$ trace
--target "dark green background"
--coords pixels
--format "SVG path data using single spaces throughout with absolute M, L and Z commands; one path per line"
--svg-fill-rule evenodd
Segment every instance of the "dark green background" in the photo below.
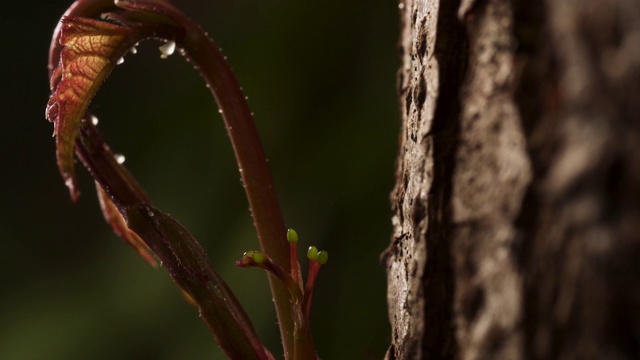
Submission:
M 388 243 L 391 229 L 388 195 L 393 186 L 398 120 L 395 80 L 397 64 L 397 4 L 394 0 L 312 1 L 243 0 L 174 1 L 203 26 L 222 47 L 247 95 L 264 143 L 288 225 L 298 231 L 303 247 L 313 244 L 330 252 L 330 263 L 320 272 L 313 306 L 312 325 L 319 354 L 324 359 L 381 359 L 391 336 L 386 312 L 385 275 L 378 256 Z M 51 32 L 70 1 L 11 1 L 2 4 L 2 139 L 0 147 L 2 162 L 0 245 L 0 359 L 202 359 L 223 358 L 194 308 L 186 304 L 163 269 L 153 270 L 115 236 L 101 218 L 91 180 L 84 169 L 78 166 L 82 195 L 75 206 L 70 201 L 55 164 L 52 127 L 43 116 L 48 93 L 46 62 Z M 258 247 L 231 148 L 217 109 L 197 72 L 177 54 L 164 61 L 159 59 L 158 42 L 143 42 L 137 55 L 128 55 L 105 84 L 90 108 L 100 119 L 100 129 L 113 149 L 126 155 L 126 163 L 158 207 L 174 215 L 201 241 L 215 265 L 246 307 L 263 341 L 279 359 L 281 352 L 270 294 L 262 271 L 237 269 L 233 262 L 246 250 Z

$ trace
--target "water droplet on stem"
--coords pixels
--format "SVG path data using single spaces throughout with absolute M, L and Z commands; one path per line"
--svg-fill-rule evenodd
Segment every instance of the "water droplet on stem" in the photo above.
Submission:
M 161 53 L 161 59 L 165 59 L 169 56 L 173 54 L 175 52 L 176 44 L 174 41 L 167 41 L 166 43 L 159 47 L 159 49 Z
M 115 154 L 114 157 L 116 161 L 118 164 L 122 164 L 124 163 L 126 159 L 124 155 L 120 154 Z

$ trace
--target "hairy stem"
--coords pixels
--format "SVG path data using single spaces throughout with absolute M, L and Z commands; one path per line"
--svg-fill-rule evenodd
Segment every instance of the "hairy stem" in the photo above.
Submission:
M 216 45 L 203 31 L 180 13 L 176 12 L 175 18 L 185 29 L 185 38 L 178 42 L 183 48 L 186 57 L 194 63 L 205 80 L 220 108 L 233 148 L 239 168 L 262 250 L 270 256 L 275 263 L 290 272 L 289 246 L 286 240 L 286 227 L 273 182 L 267 163 L 267 159 L 250 111 L 242 91 L 232 71 Z M 294 345 L 294 321 L 288 291 L 273 275 L 268 275 L 275 304 L 286 359 L 292 358 Z
M 165 0 L 78 0 L 65 15 L 95 17 L 107 11 L 116 21 L 129 25 L 142 35 L 175 41 L 182 54 L 195 65 L 205 80 L 220 108 L 233 148 L 242 178 L 262 251 L 268 254 L 277 265 L 290 272 L 295 264 L 291 264 L 289 246 L 286 240 L 286 228 L 271 175 L 267 165 L 267 159 L 250 111 L 240 87 L 225 59 L 215 44 L 200 27 Z M 271 275 L 268 276 L 276 310 L 283 344 L 285 359 L 316 359 L 315 351 L 308 326 L 297 330 L 288 290 Z M 107 159 L 94 158 L 89 161 L 105 162 L 88 166 L 101 167 L 101 172 L 93 170 L 94 175 L 125 217 L 136 213 L 126 214 L 133 206 L 138 207 L 147 202 L 136 183 L 126 183 L 130 177 L 117 166 L 112 167 Z M 50 54 L 50 71 L 60 51 L 60 45 L 54 42 Z M 120 184 L 109 184 L 110 179 L 122 179 Z M 53 38 L 58 36 L 59 28 Z M 86 153 L 83 160 L 88 161 Z M 85 136 L 85 141 L 92 140 Z

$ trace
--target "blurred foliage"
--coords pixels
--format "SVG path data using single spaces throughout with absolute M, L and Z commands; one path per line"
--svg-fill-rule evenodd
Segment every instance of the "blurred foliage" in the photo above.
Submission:
M 287 224 L 299 232 L 302 259 L 306 247 L 313 244 L 329 251 L 331 259 L 319 274 L 311 318 L 317 348 L 324 359 L 382 358 L 390 339 L 386 305 L 386 276 L 378 257 L 389 241 L 391 227 L 388 195 L 393 185 L 398 122 L 395 77 L 397 62 L 397 5 L 393 0 L 358 1 L 261 1 L 249 0 L 173 1 L 201 24 L 223 49 L 246 92 L 268 154 Z M 6 38 L 1 71 L 4 136 L 0 150 L 4 171 L 1 189 L 3 202 L 1 223 L 0 359 L 210 359 L 223 357 L 194 309 L 183 300 L 165 271 L 152 269 L 113 234 L 101 218 L 91 179 L 83 169 L 78 169 L 82 194 L 77 204 L 72 204 L 56 169 L 51 125 L 43 118 L 48 92 L 46 61 L 50 37 L 58 19 L 71 2 L 59 0 L 5 3 L 0 22 Z M 278 357 L 281 353 L 274 312 L 264 273 L 254 269 L 238 269 L 233 263 L 244 251 L 258 246 L 229 142 L 215 104 L 199 76 L 178 54 L 160 61 L 157 41 L 142 43 L 136 56 L 129 54 L 104 85 L 90 109 L 100 118 L 99 128 L 114 151 L 126 154 L 126 163 L 158 207 L 174 215 L 201 241 L 215 265 L 244 303 L 263 341 Z

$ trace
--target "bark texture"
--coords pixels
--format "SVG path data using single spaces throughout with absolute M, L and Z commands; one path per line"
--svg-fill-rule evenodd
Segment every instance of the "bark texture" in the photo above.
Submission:
M 636 0 L 475 0 L 449 1 L 405 0 L 399 4 L 401 23 L 400 51 L 402 63 L 397 80 L 402 118 L 396 186 L 391 196 L 394 232 L 392 241 L 381 260 L 387 268 L 389 313 L 393 334 L 387 359 L 551 359 L 640 359 L 640 117 L 640 2 Z

